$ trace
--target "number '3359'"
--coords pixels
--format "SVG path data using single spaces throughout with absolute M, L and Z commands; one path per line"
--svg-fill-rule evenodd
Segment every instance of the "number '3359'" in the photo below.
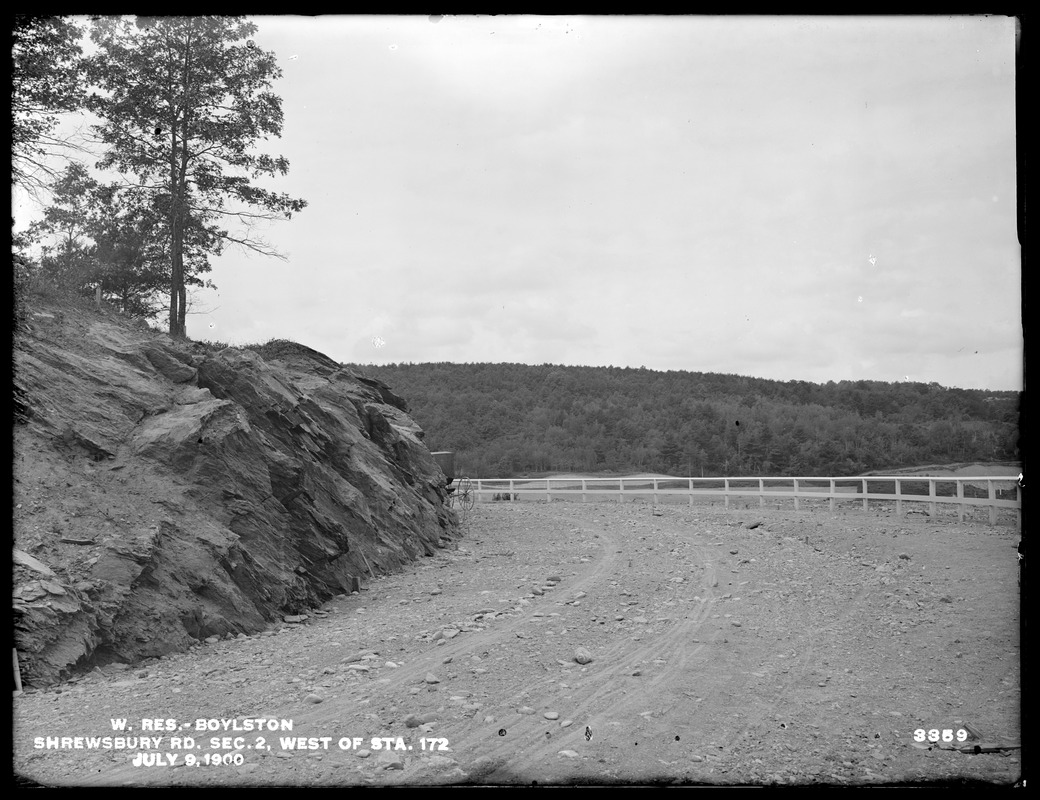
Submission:
M 969 735 L 965 729 L 931 729 L 927 730 L 920 728 L 914 731 L 913 737 L 915 742 L 936 742 L 941 741 L 946 742 L 950 742 L 954 741 L 963 742 L 967 740 Z

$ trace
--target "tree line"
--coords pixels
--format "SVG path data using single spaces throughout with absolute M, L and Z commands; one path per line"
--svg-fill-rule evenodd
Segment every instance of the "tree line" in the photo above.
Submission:
M 281 100 L 270 87 L 281 74 L 273 54 L 258 48 L 252 38 L 258 26 L 240 17 L 106 17 L 76 18 L 15 16 L 12 28 L 12 183 L 36 197 L 49 197 L 41 219 L 13 238 L 16 289 L 41 281 L 92 296 L 99 292 L 131 317 L 154 317 L 168 309 L 169 334 L 184 338 L 189 287 L 209 285 L 210 259 L 232 244 L 271 256 L 279 254 L 249 231 L 259 220 L 288 219 L 307 202 L 268 190 L 257 181 L 288 173 L 288 160 L 255 150 L 260 141 L 280 136 L 283 123 Z M 63 133 L 62 121 L 87 113 L 94 121 L 87 133 Z M 84 55 L 85 36 L 94 46 Z
M 456 451 L 456 473 L 479 477 L 511 477 L 558 472 L 656 472 L 680 476 L 765 475 L 781 476 L 846 475 L 932 463 L 1018 461 L 1019 393 L 962 389 L 922 383 L 777 381 L 725 374 L 623 368 L 544 365 L 425 363 L 351 366 L 382 381 L 407 400 L 413 418 L 424 429 L 429 449 Z

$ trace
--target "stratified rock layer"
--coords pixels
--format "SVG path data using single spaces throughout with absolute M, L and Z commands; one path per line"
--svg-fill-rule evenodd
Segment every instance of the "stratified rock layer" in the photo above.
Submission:
M 50 683 L 75 669 L 117 661 L 128 663 L 182 649 L 205 637 L 255 633 L 274 620 L 357 588 L 361 581 L 442 547 L 457 534 L 455 515 L 445 507 L 445 482 L 403 400 L 384 385 L 344 368 L 319 352 L 288 342 L 274 342 L 257 351 L 229 348 L 219 351 L 127 325 L 116 316 L 83 308 L 35 308 L 15 338 L 15 390 L 21 411 L 15 424 L 15 628 L 23 679 L 29 685 Z

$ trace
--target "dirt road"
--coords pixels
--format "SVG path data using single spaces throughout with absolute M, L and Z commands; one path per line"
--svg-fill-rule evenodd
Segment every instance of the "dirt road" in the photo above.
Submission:
M 1019 599 L 1016 526 L 897 517 L 886 510 L 802 511 L 557 502 L 480 504 L 469 516 L 461 545 L 415 564 L 404 573 L 372 580 L 359 595 L 342 596 L 300 621 L 135 667 L 108 668 L 67 684 L 14 698 L 15 769 L 20 776 L 48 785 L 299 786 L 409 784 L 876 784 L 977 781 L 1006 785 L 1021 778 Z M 942 748 L 976 746 L 999 750 L 972 754 Z

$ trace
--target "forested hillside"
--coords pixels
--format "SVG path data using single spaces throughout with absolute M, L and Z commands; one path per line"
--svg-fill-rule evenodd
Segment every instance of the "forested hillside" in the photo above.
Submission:
M 541 365 L 424 363 L 381 366 L 350 365 L 383 381 L 408 401 L 412 417 L 424 428 L 430 450 L 456 450 L 456 472 L 474 477 L 507 477 L 544 472 L 658 472 L 677 475 L 840 475 L 929 463 L 1018 460 L 1019 395 L 1015 392 L 956 389 L 933 384 L 862 381 L 816 384 L 800 381 L 783 382 L 730 375 L 626 368 Z

